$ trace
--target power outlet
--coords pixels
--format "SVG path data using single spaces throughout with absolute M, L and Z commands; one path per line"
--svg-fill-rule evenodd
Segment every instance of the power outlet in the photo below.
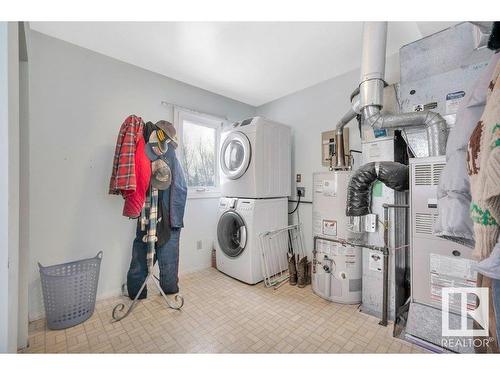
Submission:
M 196 243 L 196 248 L 197 250 L 201 250 L 203 249 L 203 245 L 202 240 L 198 240 Z
M 297 192 L 296 190 L 297 198 L 298 196 L 305 197 L 305 187 L 297 187 Z

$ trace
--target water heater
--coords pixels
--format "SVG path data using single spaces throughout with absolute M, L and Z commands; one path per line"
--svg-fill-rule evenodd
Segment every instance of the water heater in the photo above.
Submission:
M 348 183 L 351 175 L 351 171 L 333 171 L 331 172 L 318 172 L 313 174 L 313 236 L 317 237 L 313 259 L 312 286 L 313 292 L 321 297 L 334 302 L 349 304 L 356 304 L 361 302 L 362 294 L 362 248 L 341 244 L 331 240 L 351 240 L 355 234 L 350 230 L 352 226 L 345 213 Z

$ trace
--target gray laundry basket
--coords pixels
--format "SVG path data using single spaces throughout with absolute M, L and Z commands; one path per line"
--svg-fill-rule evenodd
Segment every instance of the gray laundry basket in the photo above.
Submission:
M 88 319 L 94 312 L 99 274 L 101 261 L 103 254 L 101 250 L 94 258 L 85 259 L 73 262 L 45 267 L 38 263 L 41 279 L 44 303 L 46 313 L 47 325 L 49 329 L 64 329 L 78 324 Z

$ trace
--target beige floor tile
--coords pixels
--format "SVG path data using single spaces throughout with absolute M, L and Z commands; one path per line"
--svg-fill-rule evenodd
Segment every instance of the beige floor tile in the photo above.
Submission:
M 113 322 L 111 316 L 114 306 L 120 302 L 128 306 L 129 302 L 124 296 L 97 301 L 95 314 L 83 324 L 60 331 L 49 331 L 44 320 L 32 321 L 29 326 L 29 346 L 24 353 L 233 353 L 424 353 L 424 350 L 411 344 L 392 337 L 392 323 L 387 327 L 378 326 L 379 319 L 359 312 L 357 305 L 341 305 L 326 301 L 311 293 L 310 287 L 301 289 L 286 284 L 276 290 L 265 288 L 262 284 L 250 286 L 227 277 L 213 269 L 206 269 L 181 277 L 181 290 L 186 302 L 182 311 L 169 310 L 162 297 L 151 287 L 148 299 L 140 301 L 132 313 L 120 322 Z

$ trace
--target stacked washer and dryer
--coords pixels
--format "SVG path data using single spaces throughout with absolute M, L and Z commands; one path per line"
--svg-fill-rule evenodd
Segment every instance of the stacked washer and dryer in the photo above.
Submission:
M 291 130 L 288 126 L 271 121 L 262 117 L 253 117 L 224 127 L 221 133 L 219 158 L 221 191 L 222 197 L 219 204 L 216 249 L 216 262 L 218 270 L 234 278 L 249 284 L 255 284 L 263 280 L 259 235 L 264 232 L 283 228 L 288 225 L 288 198 L 291 192 Z

